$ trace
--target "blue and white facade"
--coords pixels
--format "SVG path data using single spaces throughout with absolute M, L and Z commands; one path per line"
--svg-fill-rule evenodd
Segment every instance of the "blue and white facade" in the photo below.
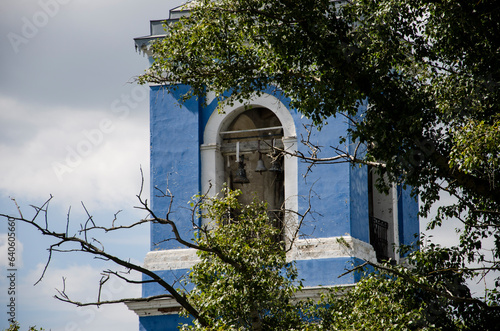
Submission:
M 279 164 L 281 171 L 261 173 L 253 172 L 260 156 L 268 170 L 273 166 L 267 154 L 272 144 L 291 152 L 297 151 L 307 155 L 309 150 L 300 140 L 308 135 L 306 128 L 310 122 L 290 106 L 287 97 L 272 89 L 252 98 L 244 105 L 235 101 L 233 106 L 223 106 L 223 112 L 217 111 L 219 104 L 208 92 L 205 100 L 193 98 L 182 104 L 177 99 L 190 88 L 181 85 L 174 89 L 163 86 L 150 86 L 151 168 L 151 205 L 157 216 L 164 217 L 169 211 L 169 218 L 175 221 L 183 238 L 193 238 L 192 214 L 188 204 L 193 195 L 203 192 L 214 194 L 220 191 L 225 183 L 249 196 L 254 191 L 262 190 L 261 197 L 274 199 L 274 208 L 279 209 L 285 240 L 289 240 L 295 234 L 300 222 L 299 216 L 310 207 L 313 213 L 308 214 L 302 222 L 300 232 L 303 236 L 296 240 L 288 258 L 295 261 L 306 288 L 302 295 L 316 296 L 321 287 L 353 284 L 359 280 L 357 273 L 350 273 L 340 278 L 337 277 L 355 265 L 388 257 L 398 262 L 399 256 L 393 251 L 392 246 L 413 244 L 419 231 L 417 202 L 402 187 L 394 186 L 388 196 L 377 192 L 373 184 L 375 180 L 367 167 L 354 167 L 347 163 L 331 165 L 318 165 L 308 171 L 309 165 L 292 156 L 284 156 Z M 170 226 L 152 223 L 150 251 L 145 258 L 144 266 L 160 275 L 172 284 L 182 279 L 197 260 L 196 252 L 184 248 L 174 240 Z M 182 319 L 177 315 L 178 306 L 173 300 L 164 299 L 143 303 L 128 303 L 129 308 L 139 314 L 140 330 L 176 330 Z M 310 140 L 318 146 L 337 146 L 340 136 L 344 135 L 349 125 L 343 118 L 331 118 L 320 132 L 313 129 Z M 152 21 L 151 36 L 136 38 L 136 47 L 147 54 L 147 43 L 152 39 L 161 37 L 158 21 Z M 234 179 L 235 161 L 238 157 L 244 158 L 249 183 L 236 183 Z M 153 283 L 143 285 L 142 296 L 147 297 L 166 293 L 164 289 Z M 184 13 L 179 8 L 171 11 L 171 20 Z M 173 204 L 161 194 L 168 191 L 174 195 Z

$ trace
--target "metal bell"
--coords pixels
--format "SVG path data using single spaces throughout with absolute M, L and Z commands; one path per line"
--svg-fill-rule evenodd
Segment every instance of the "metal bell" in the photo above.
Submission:
M 270 169 L 268 170 L 271 172 L 282 172 L 281 166 L 280 165 L 278 161 L 274 161 L 273 163 L 272 161 L 272 165 Z
M 259 161 L 258 159 L 257 165 L 255 171 L 261 173 L 267 171 L 267 168 L 266 168 L 264 163 L 262 159 L 262 155 L 259 151 Z
M 244 168 L 243 156 L 242 158 L 238 164 L 238 168 L 236 171 L 235 178 L 233 179 L 233 183 L 241 183 L 239 184 L 249 183 L 249 180 L 246 175 L 246 172 Z
M 282 169 L 280 163 L 278 159 L 278 157 L 277 153 L 273 153 L 272 158 L 271 164 L 271 168 L 268 170 L 271 172 L 282 172 Z

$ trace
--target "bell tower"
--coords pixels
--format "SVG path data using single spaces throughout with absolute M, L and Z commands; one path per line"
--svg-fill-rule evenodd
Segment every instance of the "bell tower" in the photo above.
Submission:
M 349 123 L 340 118 L 331 118 L 321 131 L 314 130 L 296 109 L 290 108 L 287 97 L 274 89 L 265 90 L 242 103 L 236 101 L 219 113 L 217 100 L 209 93 L 201 100 L 193 98 L 179 105 L 180 96 L 189 90 L 187 85 L 150 87 L 151 200 L 152 208 L 158 216 L 168 214 L 175 221 L 183 238 L 193 239 L 192 214 L 186 205 L 193 195 L 208 192 L 215 195 L 225 185 L 243 191 L 242 200 L 251 200 L 254 194 L 269 203 L 272 219 L 282 229 L 285 242 L 294 236 L 300 224 L 300 236 L 294 243 L 288 258 L 295 261 L 305 288 L 301 296 L 317 297 L 323 287 L 355 284 L 360 276 L 353 272 L 339 278 L 346 270 L 367 261 L 390 258 L 398 262 L 399 257 L 392 247 L 412 244 L 419 231 L 418 218 L 418 205 L 407 190 L 395 185 L 388 194 L 379 193 L 374 184 L 376 177 L 367 166 L 354 167 L 347 163 L 315 166 L 310 172 L 309 165 L 294 156 L 273 154 L 273 147 L 307 155 L 309 149 L 299 141 L 310 133 L 310 140 L 321 146 L 335 146 L 349 128 Z M 181 247 L 173 238 L 170 227 L 159 224 L 151 224 L 150 251 L 145 258 L 143 266 L 155 272 L 170 283 L 176 283 L 188 273 L 190 267 L 198 261 L 195 251 Z M 179 323 L 183 321 L 178 315 L 179 305 L 171 298 L 138 303 L 128 303 L 129 308 L 139 315 L 140 330 L 176 330 Z M 136 48 L 150 57 L 148 46 L 151 41 L 162 37 L 161 21 L 151 21 L 151 35 L 135 39 Z M 165 290 L 156 284 L 143 284 L 142 297 L 166 294 Z M 174 21 L 187 12 L 183 6 L 171 9 L 169 21 Z M 172 205 L 165 196 L 168 191 L 175 196 Z M 299 219 L 299 214 L 306 214 L 306 210 L 311 210 L 304 219 Z

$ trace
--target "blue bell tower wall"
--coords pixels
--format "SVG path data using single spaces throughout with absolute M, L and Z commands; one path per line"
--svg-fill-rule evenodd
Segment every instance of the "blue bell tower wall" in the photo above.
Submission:
M 306 197 L 311 196 L 311 206 L 313 213 L 305 220 L 302 226 L 302 232 L 313 237 L 322 238 L 344 236 L 348 235 L 365 242 L 369 243 L 367 171 L 366 166 L 352 166 L 348 163 L 330 164 L 319 164 L 315 166 L 308 172 L 309 164 L 299 161 L 298 181 L 299 197 Z M 339 145 L 339 138 L 345 134 L 349 126 L 343 118 L 330 118 L 320 131 L 314 130 L 310 139 L 315 145 L 322 146 L 324 156 L 336 155 L 329 147 Z M 306 137 L 307 133 L 303 126 L 304 120 L 298 116 L 296 124 L 298 131 L 297 135 Z M 299 199 L 299 213 L 302 213 L 310 206 L 306 199 Z M 296 148 L 306 156 L 308 148 L 299 142 Z
M 210 116 L 215 110 L 215 102 L 209 104 L 204 108 L 195 97 L 180 105 L 178 101 L 179 97 L 188 90 L 188 86 L 177 86 L 176 90 L 163 87 L 152 87 L 150 99 L 151 153 L 151 199 L 152 207 L 157 216 L 164 218 L 171 209 L 168 217 L 176 223 L 182 238 L 189 239 L 193 238 L 192 214 L 188 204 L 193 195 L 201 193 L 201 168 L 200 147 L 203 143 L 203 130 Z M 346 163 L 331 165 L 327 164 L 314 166 L 308 172 L 308 164 L 297 159 L 297 173 L 298 213 L 304 213 L 310 206 L 312 211 L 303 222 L 301 232 L 307 236 L 318 238 L 325 238 L 349 235 L 369 243 L 368 222 L 368 198 L 366 185 L 367 181 L 366 167 L 353 167 Z M 327 156 L 329 147 L 337 145 L 340 136 L 344 135 L 349 125 L 340 118 L 333 118 L 319 131 L 312 129 L 311 142 L 323 147 Z M 151 251 L 183 248 L 177 241 L 166 238 L 172 238 L 171 226 L 156 223 L 151 225 Z M 303 125 L 310 123 L 295 111 L 291 111 L 298 137 L 306 137 L 308 133 Z M 309 152 L 307 146 L 299 142 L 293 147 L 305 155 Z M 170 191 L 174 196 L 172 206 L 168 197 L 163 195 Z
M 398 197 L 399 195 L 398 204 L 398 217 L 399 231 L 400 245 L 411 246 L 415 249 L 419 249 L 417 242 L 420 231 L 418 214 L 419 210 L 418 202 L 415 197 L 411 195 L 411 187 L 409 186 L 405 188 L 400 185 L 398 188 Z
M 151 186 L 150 188 L 152 208 L 158 217 L 163 218 L 167 217 L 177 225 L 181 237 L 186 240 L 191 240 L 193 236 L 192 215 L 188 203 L 194 195 L 200 193 L 200 156 L 199 147 L 201 143 L 199 123 L 200 114 L 198 102 L 194 97 L 181 105 L 177 102 L 179 97 L 189 89 L 185 86 L 179 86 L 176 90 L 159 87 L 152 87 L 150 97 L 150 144 L 151 148 L 150 169 Z M 177 241 L 173 240 L 173 234 L 169 225 L 155 223 L 151 224 L 151 251 L 170 249 L 184 248 Z M 171 205 L 169 196 L 164 196 L 170 192 L 174 197 Z
M 348 163 L 315 165 L 308 170 L 309 164 L 296 159 L 294 164 L 295 172 L 288 172 L 285 167 L 285 185 L 295 186 L 295 192 L 289 199 L 296 199 L 295 207 L 299 214 L 304 213 L 309 207 L 312 211 L 303 220 L 300 232 L 302 236 L 291 252 L 290 259 L 295 261 L 299 272 L 299 278 L 304 279 L 304 287 L 311 287 L 355 284 L 361 276 L 357 273 L 350 273 L 338 279 L 345 271 L 368 260 L 376 261 L 375 252 L 370 244 L 368 170 L 366 166 L 352 166 Z M 161 218 L 167 217 L 177 225 L 181 237 L 186 240 L 192 240 L 194 233 L 192 221 L 201 221 L 193 218 L 189 203 L 194 195 L 201 193 L 205 189 L 202 180 L 202 147 L 208 143 L 204 139 L 208 124 L 216 112 L 217 102 L 213 100 L 205 106 L 198 98 L 192 98 L 181 105 L 178 100 L 190 87 L 183 85 L 172 87 L 152 86 L 150 92 L 150 143 L 151 151 L 150 174 L 151 178 L 150 195 L 151 206 L 156 215 Z M 177 283 L 186 276 L 191 265 L 196 262 L 196 255 L 173 239 L 172 229 L 169 225 L 152 223 L 150 251 L 144 265 L 170 283 Z M 310 149 L 299 141 L 309 135 L 304 125 L 311 129 L 310 142 L 321 147 L 325 156 L 334 154 L 330 147 L 339 145 L 339 140 L 350 127 L 343 117 L 329 118 L 320 131 L 309 125 L 310 121 L 289 106 L 288 100 L 273 89 L 268 89 L 267 93 L 283 104 L 294 128 L 294 143 L 292 148 L 307 156 Z M 418 204 L 409 194 L 409 190 L 398 187 L 394 205 L 396 212 L 398 243 L 411 245 L 415 240 L 414 235 L 418 233 Z M 140 316 L 141 330 L 175 329 L 180 320 L 176 313 L 153 316 Z M 145 283 L 142 290 L 143 298 L 168 293 L 156 283 Z M 347 147 L 352 154 L 354 144 L 348 141 Z M 174 195 L 171 203 L 166 193 Z M 168 323 L 173 328 L 164 328 Z

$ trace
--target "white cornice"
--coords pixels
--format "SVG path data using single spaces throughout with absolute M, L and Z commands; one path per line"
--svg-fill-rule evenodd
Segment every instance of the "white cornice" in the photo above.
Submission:
M 148 301 L 131 301 L 125 302 L 129 310 L 133 311 L 140 317 L 178 314 L 180 312 L 181 308 L 180 304 L 176 302 L 174 298 L 166 298 L 155 299 Z M 333 287 L 306 287 L 295 294 L 294 301 L 297 301 L 309 298 L 319 302 L 322 293 Z M 349 284 L 345 285 L 334 286 L 340 289 L 336 294 L 341 295 L 352 288 L 354 284 Z
M 288 254 L 287 258 L 290 260 L 303 260 L 324 259 L 344 257 L 353 257 L 372 262 L 376 262 L 375 251 L 371 245 L 353 237 L 349 236 L 342 236 L 339 237 L 303 239 L 295 241 L 292 249 Z M 195 264 L 200 261 L 194 249 L 175 249 L 169 250 L 152 251 L 147 254 L 144 263 L 144 267 L 152 271 L 183 269 L 189 269 Z
M 319 238 L 303 239 L 295 241 L 294 245 L 288 255 L 288 260 L 302 260 L 323 259 L 343 257 L 355 257 L 367 261 L 376 262 L 376 257 L 374 249 L 370 244 L 350 236 L 341 236 L 339 237 Z
M 183 269 L 189 269 L 200 260 L 196 254 L 196 250 L 192 249 L 174 249 L 168 250 L 152 251 L 148 252 L 145 258 L 144 263 L 144 267 L 152 271 L 164 270 Z

